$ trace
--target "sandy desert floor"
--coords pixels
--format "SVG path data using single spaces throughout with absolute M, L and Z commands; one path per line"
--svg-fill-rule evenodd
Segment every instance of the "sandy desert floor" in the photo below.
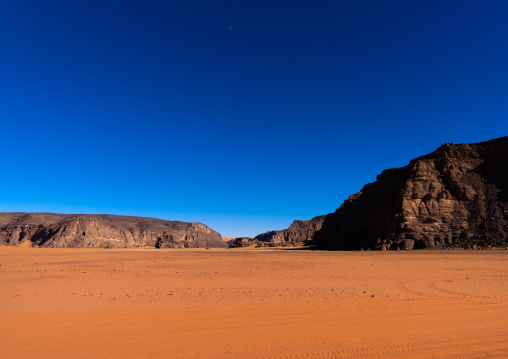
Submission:
M 291 250 L 149 250 L 106 250 L 17 248 L 0 246 L 0 358 L 132 358 L 149 357 L 174 358 L 508 358 L 508 250 L 465 251 L 355 252 L 326 252 Z

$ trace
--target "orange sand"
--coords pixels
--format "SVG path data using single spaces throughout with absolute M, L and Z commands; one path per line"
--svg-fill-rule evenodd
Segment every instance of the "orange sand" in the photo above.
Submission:
M 121 250 L 51 249 L 0 247 L 0 358 L 134 358 L 149 357 L 174 358 L 507 358 L 508 352 L 508 251 L 497 250 L 481 251 L 343 252 L 315 252 L 292 250 Z

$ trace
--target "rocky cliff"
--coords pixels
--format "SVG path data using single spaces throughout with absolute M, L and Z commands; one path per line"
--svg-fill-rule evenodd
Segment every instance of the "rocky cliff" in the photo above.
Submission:
M 16 245 L 21 244 L 30 244 L 34 246 L 58 248 L 74 247 L 122 248 L 149 246 L 159 248 L 176 248 L 227 247 L 219 233 L 200 223 L 189 223 L 156 219 L 152 218 L 106 215 L 75 215 L 44 213 L 0 213 L 0 244 Z
M 319 248 L 346 250 L 357 249 L 407 249 L 445 246 L 466 248 L 488 246 L 506 246 L 508 241 L 508 136 L 484 142 L 471 144 L 445 144 L 432 153 L 412 160 L 407 166 L 383 171 L 374 183 L 368 184 L 358 193 L 351 196 L 333 213 L 326 216 L 321 229 L 315 235 L 314 244 Z
M 310 241 L 313 237 L 315 232 L 321 228 L 325 216 L 321 215 L 305 221 L 303 220 L 295 220 L 288 229 L 277 231 L 270 231 L 256 236 L 255 239 L 261 242 L 268 242 L 276 244 L 293 243 L 298 243 Z

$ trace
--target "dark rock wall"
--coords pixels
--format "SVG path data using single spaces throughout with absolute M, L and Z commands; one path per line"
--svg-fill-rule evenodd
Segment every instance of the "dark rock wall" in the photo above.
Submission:
M 161 248 L 206 247 L 227 247 L 219 233 L 200 223 L 189 223 L 174 221 L 168 221 L 152 218 L 106 215 L 72 215 L 45 213 L 0 213 L 0 244 L 16 245 L 29 240 L 33 246 L 59 248 L 72 247 L 124 248 L 149 246 Z
M 405 249 L 444 246 L 469 248 L 479 246 L 505 246 L 508 241 L 508 136 L 494 140 L 472 144 L 445 144 L 431 154 L 412 160 L 407 166 L 383 171 L 374 183 L 368 184 L 358 193 L 352 196 L 339 208 L 333 213 L 327 215 L 320 230 L 316 232 L 314 244 L 319 248 L 351 250 L 356 249 Z

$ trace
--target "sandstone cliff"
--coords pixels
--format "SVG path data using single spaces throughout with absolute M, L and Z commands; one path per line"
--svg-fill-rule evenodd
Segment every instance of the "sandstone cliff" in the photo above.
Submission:
M 288 229 L 277 231 L 270 231 L 256 236 L 255 239 L 261 242 L 270 242 L 275 244 L 296 243 L 306 242 L 312 240 L 315 232 L 320 229 L 324 220 L 325 216 L 321 215 L 305 221 L 303 220 L 295 220 Z
M 0 244 L 16 245 L 29 243 L 34 246 L 59 248 L 74 247 L 123 248 L 148 246 L 159 248 L 176 248 L 227 247 L 219 233 L 212 230 L 204 224 L 162 220 L 153 218 L 105 215 L 75 215 L 44 213 L 0 213 Z
M 484 142 L 471 144 L 445 144 L 430 154 L 414 159 L 405 167 L 386 170 L 379 175 L 376 182 L 367 185 L 358 193 L 349 197 L 334 213 L 327 215 L 320 230 L 316 232 L 314 244 L 319 248 L 338 249 L 406 249 L 442 246 L 470 248 L 480 246 L 506 246 L 508 239 L 508 136 Z

